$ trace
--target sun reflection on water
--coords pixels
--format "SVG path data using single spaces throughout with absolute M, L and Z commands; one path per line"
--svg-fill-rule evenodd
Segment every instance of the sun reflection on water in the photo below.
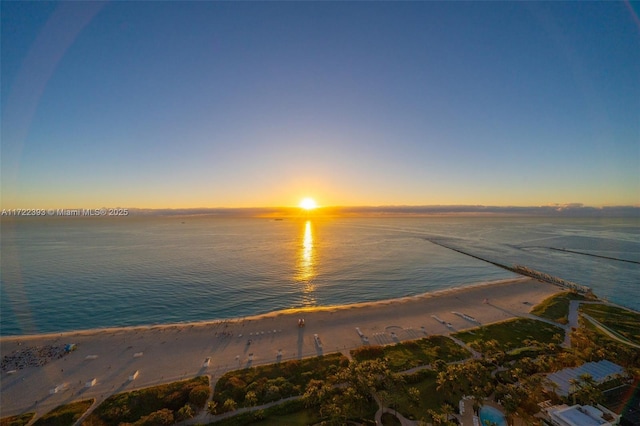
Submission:
M 316 276 L 315 269 L 314 241 L 313 239 L 312 224 L 310 220 L 307 220 L 305 224 L 298 264 L 296 280 L 298 282 L 302 285 L 303 299 L 303 303 L 305 306 L 314 305 L 316 301 L 314 296 L 315 286 L 312 279 Z

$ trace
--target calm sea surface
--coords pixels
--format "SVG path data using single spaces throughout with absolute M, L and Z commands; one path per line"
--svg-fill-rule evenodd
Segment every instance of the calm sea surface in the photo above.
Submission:
M 436 239 L 479 256 L 507 264 L 521 264 L 593 288 L 597 295 L 640 311 L 640 227 L 637 219 L 481 218 L 370 218 L 290 220 L 209 218 L 128 218 L 107 220 L 54 218 L 2 221 L 1 264 L 0 335 L 17 335 L 101 327 L 167 323 L 239 317 L 295 307 L 333 305 L 392 298 L 517 276 L 506 270 L 431 243 L 428 239 Z M 552 248 L 578 252 L 557 251 Z

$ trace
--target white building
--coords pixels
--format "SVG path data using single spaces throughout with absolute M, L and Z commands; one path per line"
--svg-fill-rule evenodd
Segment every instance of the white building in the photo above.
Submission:
M 557 426 L 612 426 L 618 424 L 620 416 L 599 405 L 598 408 L 591 406 L 587 406 L 575 405 L 571 406 L 563 405 L 548 407 L 546 411 L 552 423 Z

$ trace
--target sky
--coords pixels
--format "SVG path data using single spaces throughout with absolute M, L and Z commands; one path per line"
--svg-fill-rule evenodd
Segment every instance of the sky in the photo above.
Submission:
M 100 207 L 165 208 L 294 206 L 307 195 L 323 206 L 443 205 L 542 206 L 581 203 L 588 206 L 640 206 L 640 24 L 638 3 L 616 2 L 113 2 L 1 2 L 2 208 L 89 208 Z

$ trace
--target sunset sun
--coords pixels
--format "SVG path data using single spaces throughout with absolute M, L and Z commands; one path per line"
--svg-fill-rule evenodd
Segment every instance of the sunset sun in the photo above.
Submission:
M 299 205 L 302 209 L 307 210 L 311 210 L 316 209 L 317 205 L 314 199 L 308 197 L 303 199 L 302 199 Z

